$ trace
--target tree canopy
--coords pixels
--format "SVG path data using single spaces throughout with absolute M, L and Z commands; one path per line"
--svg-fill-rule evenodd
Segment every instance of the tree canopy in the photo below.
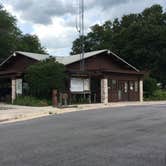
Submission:
M 138 68 L 142 70 L 150 71 L 151 75 L 159 81 L 166 85 L 166 29 L 166 13 L 160 5 L 154 5 L 151 7 L 146 9 L 142 12 L 137 14 L 133 14 L 125 15 L 120 19 L 116 18 L 113 22 L 107 21 L 102 25 L 95 25 L 91 27 L 91 31 L 84 37 L 85 43 L 85 52 L 103 49 L 109 49 L 116 53 L 133 65 Z M 75 54 L 80 53 L 80 43 L 81 37 L 73 42 L 72 50 L 71 54 Z
M 53 89 L 56 89 L 60 91 L 63 91 L 65 87 L 65 77 L 66 79 L 65 67 L 64 65 L 57 62 L 56 62 L 54 58 L 50 58 L 50 59 L 45 60 L 36 64 L 32 65 L 26 70 L 25 79 L 25 80 L 28 84 L 30 89 L 29 90 L 31 96 L 42 98 L 50 98 L 51 94 Z
M 17 26 L 17 19 L 4 9 L 2 5 L 0 5 L 0 62 L 2 61 L 12 53 L 17 50 L 22 51 L 27 51 L 37 53 L 46 53 L 44 48 L 42 47 L 40 42 L 37 36 L 33 35 L 27 34 L 24 35 L 21 31 Z

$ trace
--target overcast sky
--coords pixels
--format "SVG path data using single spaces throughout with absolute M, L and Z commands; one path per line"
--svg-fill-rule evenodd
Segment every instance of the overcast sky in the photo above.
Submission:
M 71 50 L 72 45 L 72 41 L 78 37 L 78 35 L 75 27 L 76 21 L 76 6 L 78 0 L 2 0 L 4 7 L 15 16 L 17 17 L 18 21 L 18 25 L 24 33 L 36 34 L 39 38 L 43 46 L 46 47 L 48 52 L 52 55 L 68 55 Z M 161 4 L 166 10 L 166 0 L 85 0 L 85 18 L 86 32 L 90 31 L 88 27 L 89 27 L 97 23 L 101 24 L 108 20 L 112 20 L 117 17 L 120 18 L 123 14 L 136 13 L 141 12 L 144 8 L 149 7 L 154 4 Z

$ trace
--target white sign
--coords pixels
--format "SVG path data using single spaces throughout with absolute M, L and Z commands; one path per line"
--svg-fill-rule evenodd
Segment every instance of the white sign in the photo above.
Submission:
M 22 79 L 16 79 L 16 94 L 20 95 L 19 94 L 21 95 L 22 93 Z
M 79 92 L 90 91 L 90 79 L 76 78 L 71 78 L 70 87 L 70 91 L 73 92 Z
M 84 83 L 84 91 L 90 91 L 90 79 L 83 79 Z

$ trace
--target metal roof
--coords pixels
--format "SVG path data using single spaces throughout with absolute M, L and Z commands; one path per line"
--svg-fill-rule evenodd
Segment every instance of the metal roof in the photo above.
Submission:
M 27 52 L 17 51 L 15 53 L 10 56 L 4 61 L 0 64 L 1 67 L 4 63 L 5 63 L 12 57 L 18 55 L 16 54 L 20 54 L 36 60 L 41 61 L 49 58 L 50 57 L 55 57 L 58 62 L 63 64 L 66 65 L 72 64 L 72 63 L 80 61 L 81 55 L 81 54 L 66 56 L 52 56 L 45 54 L 40 54 Z M 136 71 L 139 72 L 139 70 L 127 62 L 123 59 L 121 58 L 117 55 L 109 50 L 105 49 L 104 50 L 94 51 L 85 53 L 84 55 L 84 59 L 86 59 L 93 56 L 106 52 L 109 54 L 107 55 L 113 55 L 115 58 L 124 63 Z
M 36 60 L 41 61 L 46 59 L 50 57 L 50 55 L 46 54 L 30 53 L 31 52 L 29 52 L 15 51 L 17 52 L 14 52 L 28 57 Z
M 82 54 L 76 54 L 78 55 L 64 56 L 63 57 L 61 56 L 58 57 L 57 55 L 56 60 L 60 63 L 61 63 L 65 65 L 68 65 L 78 61 L 80 61 L 81 55 Z M 84 55 L 84 59 L 91 57 L 95 55 L 97 55 L 101 53 L 108 51 L 106 50 L 100 50 L 98 51 L 94 51 L 85 53 Z
M 40 61 L 44 60 L 50 57 L 50 55 L 44 54 L 31 53 L 29 52 L 15 51 L 14 53 L 7 58 L 1 63 L 0 62 L 0 66 L 2 66 L 4 64 L 13 57 L 14 57 L 18 54 L 20 54 L 33 59 Z

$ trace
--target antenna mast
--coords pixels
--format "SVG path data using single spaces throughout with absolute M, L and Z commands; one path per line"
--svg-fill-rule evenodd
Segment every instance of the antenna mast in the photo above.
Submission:
M 81 70 L 84 71 L 84 53 L 85 55 L 84 48 L 84 0 L 81 0 L 81 4 L 82 8 L 81 7 L 82 11 L 81 9 L 82 12 L 81 19 L 82 28 L 81 26 L 81 34 L 82 32 L 81 36 L 82 38 L 81 43 L 81 47 L 82 57 L 81 62 L 82 60 L 82 66 Z
M 78 20 L 76 20 L 76 28 L 79 34 L 80 42 L 80 70 L 83 71 L 84 71 L 84 56 L 85 52 L 84 47 L 84 0 L 78 0 Z

